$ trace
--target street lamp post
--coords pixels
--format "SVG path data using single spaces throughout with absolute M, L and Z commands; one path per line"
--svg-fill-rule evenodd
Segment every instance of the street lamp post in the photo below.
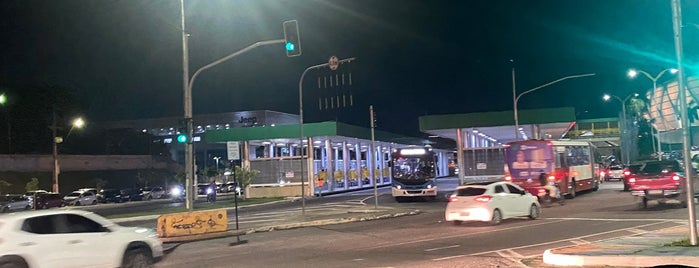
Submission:
M 8 151 L 8 155 L 12 153 L 11 143 L 12 145 L 11 138 L 12 140 L 11 131 L 11 125 L 10 121 L 9 108 L 6 107 L 5 112 L 6 121 L 7 127 Z M 5 105 L 7 102 L 7 98 L 5 94 L 3 93 L 4 94 L 0 94 L 0 105 L 6 106 Z
M 562 81 L 574 78 L 578 78 L 582 77 L 593 76 L 596 74 L 594 73 L 590 73 L 586 74 L 574 75 L 564 77 L 550 82 L 528 90 L 519 94 L 520 95 L 515 95 L 515 89 L 513 85 L 513 98 L 515 129 L 515 141 L 519 140 L 520 135 L 519 133 L 519 129 L 518 110 L 517 105 L 520 98 L 524 95 L 545 87 L 555 84 Z M 514 82 L 514 70 L 513 72 L 513 84 Z
M 603 97 L 603 100 L 608 101 L 613 97 L 614 98 L 620 102 L 622 106 L 622 136 L 622 140 L 626 139 L 625 138 L 623 134 L 626 133 L 627 129 L 626 125 L 627 123 L 626 110 L 625 105 L 628 100 L 633 97 L 638 97 L 638 93 L 633 93 L 635 94 L 631 94 L 624 99 L 623 100 L 620 98 L 614 95 L 605 94 Z M 630 155 L 628 146 L 623 146 L 627 148 L 621 151 L 624 151 L 625 159 L 622 159 L 622 162 L 624 162 L 628 165 L 630 162 Z M 623 142 L 621 143 L 624 144 Z
M 74 128 L 81 128 L 85 126 L 85 122 L 82 118 L 78 118 L 74 119 L 68 132 L 65 138 L 57 136 L 57 130 L 62 127 L 57 127 L 57 116 L 55 110 L 53 113 L 53 118 L 51 127 L 53 140 L 52 145 L 53 170 L 52 179 L 53 184 L 52 191 L 58 193 L 59 191 L 59 181 L 60 167 L 58 157 L 59 151 L 58 144 L 63 142 L 70 134 Z
M 216 177 L 218 178 L 220 176 L 219 173 L 219 161 L 221 158 L 220 156 L 216 156 L 212 158 L 215 160 L 216 164 Z
M 651 99 L 654 99 L 655 91 L 657 87 L 657 80 L 664 74 L 668 71 L 672 74 L 678 73 L 678 70 L 674 68 L 668 68 L 661 71 L 655 76 L 653 76 L 647 72 L 639 69 L 630 69 L 627 73 L 628 77 L 634 78 L 640 73 L 652 81 L 653 85 L 652 91 L 652 95 Z M 656 128 L 657 138 L 657 155 L 659 161 L 662 157 L 659 152 L 662 152 L 659 131 L 657 127 L 653 127 Z
M 303 160 L 303 144 L 304 139 L 303 124 L 303 96 L 302 91 L 304 78 L 307 72 L 311 70 L 326 67 L 330 65 L 330 62 L 327 63 L 319 64 L 311 66 L 305 69 L 301 76 L 299 80 L 299 122 L 300 144 L 300 151 L 301 159 Z M 302 215 L 306 216 L 305 215 L 305 181 L 307 177 L 304 173 L 303 164 L 301 166 L 301 172 L 302 176 L 301 183 L 302 210 Z M 332 63 L 338 65 L 346 62 L 350 62 L 355 60 L 355 56 L 350 58 L 342 59 Z M 310 149 L 312 145 L 308 144 Z

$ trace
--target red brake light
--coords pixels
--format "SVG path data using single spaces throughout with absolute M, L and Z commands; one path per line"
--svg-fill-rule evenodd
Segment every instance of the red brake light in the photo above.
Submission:
M 680 180 L 680 176 L 679 176 L 675 174 L 675 175 L 672 176 L 672 179 L 675 181 L 679 181 Z
M 481 195 L 483 196 L 478 196 L 474 198 L 475 201 L 480 202 L 489 202 L 492 198 L 492 196 L 488 195 Z
M 505 181 L 511 181 L 512 179 L 512 177 L 510 175 L 506 175 L 505 177 Z
M 459 201 L 457 200 L 459 199 L 455 196 L 451 196 L 448 201 L 451 202 Z
M 636 179 L 634 178 L 629 178 L 628 181 L 628 183 L 635 183 Z
M 632 173 L 629 171 L 624 171 L 623 175 L 624 174 L 626 176 L 630 175 Z

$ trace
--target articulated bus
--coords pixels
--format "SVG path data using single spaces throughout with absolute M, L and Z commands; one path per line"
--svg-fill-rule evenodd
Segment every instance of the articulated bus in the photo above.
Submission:
M 540 140 L 513 141 L 505 145 L 505 180 L 510 181 L 517 184 L 536 196 L 540 191 L 545 191 L 538 180 L 539 174 L 543 172 L 548 175 L 549 180 L 553 179 L 558 183 L 561 193 L 570 198 L 574 198 L 578 192 L 589 190 L 597 191 L 600 182 L 595 161 L 595 147 L 588 142 L 584 141 Z
M 408 148 L 397 149 L 392 152 L 390 164 L 392 168 L 392 196 L 399 202 L 411 197 L 425 197 L 431 199 L 435 199 L 437 195 L 437 188 L 434 180 L 436 175 L 435 171 L 436 154 L 429 148 L 410 147 Z

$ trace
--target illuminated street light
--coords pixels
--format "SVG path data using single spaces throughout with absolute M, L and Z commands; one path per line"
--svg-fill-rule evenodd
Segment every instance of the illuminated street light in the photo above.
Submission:
M 11 144 L 12 144 L 11 139 L 12 138 L 11 133 L 11 127 L 9 111 L 9 107 L 5 107 L 5 116 L 7 127 L 8 148 L 8 152 L 6 153 L 10 154 L 12 153 Z M 7 101 L 7 96 L 3 93 L 1 94 L 0 95 L 0 105 L 5 106 L 8 100 Z
M 614 95 L 606 94 L 603 95 L 603 100 L 605 101 L 609 101 L 612 97 L 619 101 L 621 103 L 622 107 L 622 140 L 624 139 L 623 135 L 626 131 L 626 125 L 627 121 L 626 114 L 626 110 L 625 105 L 628 100 L 633 97 L 637 97 L 640 95 L 637 93 L 633 93 L 635 94 L 631 94 L 624 99 L 623 100 L 620 98 Z M 622 148 L 625 154 L 625 159 L 622 159 L 622 162 L 624 162 L 628 165 L 630 162 L 630 157 L 629 148 Z
M 85 127 L 85 121 L 80 117 L 73 120 L 70 128 L 65 138 L 63 137 L 57 136 L 57 130 L 62 128 L 57 126 L 57 116 L 55 110 L 53 113 L 53 122 L 51 127 L 53 140 L 53 177 L 53 184 L 52 191 L 58 193 L 59 191 L 59 186 L 58 182 L 60 171 L 60 167 L 59 163 L 58 158 L 59 151 L 58 144 L 63 142 L 70 134 L 75 127 L 79 129 Z
M 644 70 L 630 69 L 628 70 L 627 75 L 628 77 L 633 79 L 640 73 L 644 75 L 653 82 L 652 94 L 655 95 L 655 91 L 657 87 L 657 80 L 664 74 L 669 71 L 672 74 L 676 74 L 678 71 L 678 69 L 672 68 L 668 68 L 661 71 L 655 76 L 653 76 L 647 72 L 643 71 Z M 660 153 L 658 153 L 662 151 L 661 147 L 661 143 L 660 138 L 659 131 L 656 127 L 657 139 L 657 156 L 660 161 L 662 157 Z

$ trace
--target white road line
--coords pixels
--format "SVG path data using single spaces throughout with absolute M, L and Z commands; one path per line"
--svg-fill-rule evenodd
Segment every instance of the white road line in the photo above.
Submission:
M 568 220 L 589 221 L 610 221 L 614 222 L 635 221 L 657 221 L 668 222 L 675 221 L 678 219 L 655 219 L 643 218 L 621 219 L 617 219 L 597 218 L 546 218 L 544 219 L 555 220 Z
M 520 254 L 511 249 L 504 249 L 506 250 L 502 250 L 495 252 L 498 254 L 503 257 L 510 259 L 514 258 L 518 259 L 523 257 L 524 256 Z
M 446 249 L 460 247 L 460 245 L 454 245 L 450 246 L 442 247 L 426 249 L 424 251 L 428 252 L 433 251 L 444 249 Z
M 590 242 L 587 241 L 582 239 L 575 239 L 573 240 L 568 241 L 574 244 L 579 245 L 589 244 Z
M 439 258 L 431 259 L 434 261 L 438 261 L 452 259 L 457 258 L 464 257 L 467 255 L 454 255 L 456 256 L 451 256 Z
M 625 230 L 636 234 L 641 234 L 649 232 L 644 230 L 634 228 L 630 228 L 630 229 Z

